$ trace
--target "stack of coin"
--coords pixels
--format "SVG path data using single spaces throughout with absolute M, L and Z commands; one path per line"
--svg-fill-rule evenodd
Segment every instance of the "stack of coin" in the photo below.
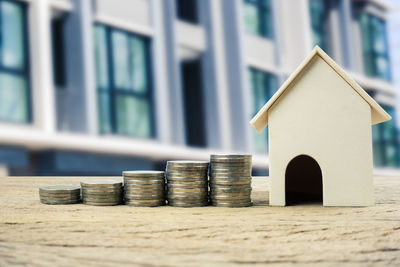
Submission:
M 40 202 L 44 204 L 56 205 L 59 204 L 74 204 L 79 202 L 80 200 L 80 187 L 75 186 L 63 185 L 58 185 L 54 186 L 47 186 L 41 187 L 39 188 Z
M 134 206 L 151 207 L 160 206 L 165 204 L 165 178 L 164 171 L 123 171 L 124 183 L 124 196 L 125 204 Z
M 166 167 L 167 189 L 168 189 L 167 196 L 168 204 L 172 206 L 185 207 L 193 207 L 206 206 L 208 203 L 208 169 L 209 163 L 205 161 L 168 161 Z
M 251 155 L 211 155 L 210 170 L 210 197 L 212 206 L 231 207 L 246 207 L 252 205 L 251 196 L 251 179 L 252 157 Z
M 81 181 L 82 193 L 82 202 L 87 205 L 104 206 L 108 206 L 117 205 L 122 202 L 122 193 L 123 189 L 122 186 L 122 182 L 107 180 L 98 181 L 92 180 L 85 181 Z

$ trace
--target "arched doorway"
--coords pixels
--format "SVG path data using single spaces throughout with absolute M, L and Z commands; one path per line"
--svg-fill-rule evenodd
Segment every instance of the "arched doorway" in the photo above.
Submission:
M 288 165 L 286 169 L 285 178 L 285 187 L 286 205 L 293 205 L 314 202 L 322 203 L 323 199 L 322 178 L 322 173 L 318 163 L 312 157 L 305 155 L 299 155 L 291 160 Z

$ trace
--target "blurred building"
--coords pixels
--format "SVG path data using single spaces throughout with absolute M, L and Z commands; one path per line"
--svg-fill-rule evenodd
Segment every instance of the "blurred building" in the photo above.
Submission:
M 320 46 L 355 78 L 359 84 L 381 104 L 391 115 L 395 115 L 396 95 L 392 81 L 386 30 L 386 18 L 390 6 L 383 0 L 152 0 L 32 0 L 26 1 L 0 0 L 0 160 L 4 172 L 14 175 L 119 175 L 123 169 L 163 169 L 165 159 L 207 159 L 212 152 L 244 152 L 253 154 L 255 173 L 266 173 L 268 168 L 267 145 L 267 132 L 258 135 L 249 125 L 249 121 L 258 109 L 265 103 L 316 44 Z M 399 144 L 397 131 L 393 120 L 373 127 L 374 162 L 378 169 L 399 167 Z

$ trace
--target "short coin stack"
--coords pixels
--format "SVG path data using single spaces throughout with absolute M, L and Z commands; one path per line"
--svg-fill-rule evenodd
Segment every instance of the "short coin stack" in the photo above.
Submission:
M 82 193 L 82 202 L 87 205 L 104 206 L 111 206 L 120 204 L 122 201 L 122 193 L 123 189 L 122 186 L 122 182 L 107 180 L 98 181 L 92 180 L 85 181 L 81 181 Z
M 80 202 L 80 187 L 75 186 L 63 185 L 57 185 L 55 186 L 48 186 L 40 187 L 39 190 L 40 202 L 44 204 L 56 205 L 59 204 L 74 204 Z
M 123 171 L 124 183 L 124 196 L 125 204 L 128 205 L 142 207 L 153 207 L 160 206 L 165 204 L 165 178 L 164 171 Z
M 172 206 L 185 207 L 193 207 L 206 206 L 208 203 L 208 169 L 209 163 L 205 161 L 168 161 L 166 168 L 167 187 L 168 189 L 167 196 L 168 204 Z
M 252 205 L 251 196 L 251 179 L 252 157 L 251 155 L 211 155 L 210 170 L 210 197 L 212 206 L 231 207 L 246 207 Z

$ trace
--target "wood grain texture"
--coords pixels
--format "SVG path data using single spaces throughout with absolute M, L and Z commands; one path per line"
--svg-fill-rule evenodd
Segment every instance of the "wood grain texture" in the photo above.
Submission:
M 86 206 L 81 204 L 58 206 L 39 204 L 38 187 L 43 185 L 66 184 L 79 185 L 80 178 L 0 178 L 0 266 L 20 265 L 63 266 L 107 266 L 124 265 L 165 266 L 262 265 L 268 264 L 279 265 L 297 264 L 340 265 L 400 265 L 400 177 L 375 177 L 376 206 L 361 208 L 336 208 L 313 205 L 286 207 L 268 207 L 268 178 L 253 178 L 253 195 L 254 207 L 236 209 L 213 207 L 191 208 L 160 207 L 156 208 L 141 208 L 125 206 L 105 207 Z

